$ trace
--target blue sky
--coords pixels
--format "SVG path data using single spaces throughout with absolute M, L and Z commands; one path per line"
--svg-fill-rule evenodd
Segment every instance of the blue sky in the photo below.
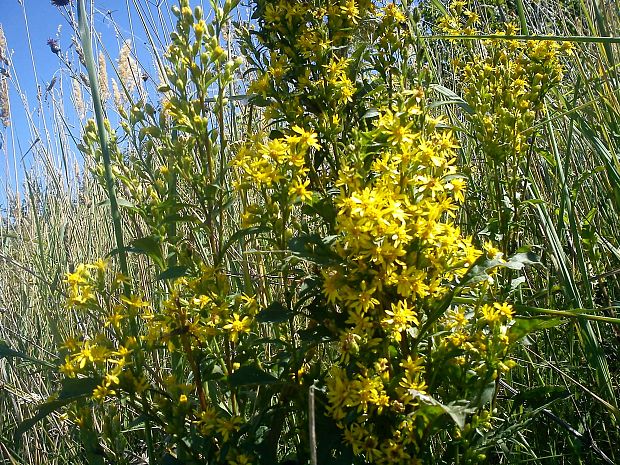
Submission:
M 54 135 L 58 130 L 58 118 L 54 118 L 54 101 L 57 105 L 71 95 L 71 74 L 59 58 L 51 52 L 47 42 L 51 38 L 58 40 L 63 54 L 67 53 L 78 71 L 84 71 L 77 62 L 71 40 L 74 33 L 69 22 L 68 10 L 53 6 L 50 0 L 0 0 L 0 23 L 3 27 L 12 62 L 10 90 L 11 110 L 11 126 L 5 129 L 0 126 L 0 198 L 7 187 L 16 188 L 23 180 L 23 172 L 37 165 L 38 157 L 44 156 L 39 142 L 29 151 L 38 134 L 45 135 L 49 146 L 47 152 L 58 157 L 59 147 Z M 132 38 L 138 53 L 138 58 L 145 58 L 145 69 L 151 65 L 152 57 L 140 55 L 141 47 L 146 41 L 146 35 L 133 4 L 135 0 L 94 0 L 93 24 L 112 62 L 117 59 L 120 46 L 126 38 Z M 137 0 L 148 14 L 147 21 L 153 21 L 149 29 L 164 42 L 172 25 L 169 14 L 169 5 L 177 4 L 177 0 Z M 81 121 L 70 109 L 62 122 L 66 131 L 79 138 Z M 56 83 L 51 93 L 44 92 L 55 77 Z M 167 25 L 166 30 L 159 30 L 162 23 Z M 56 164 L 58 160 L 51 156 L 51 161 Z M 112 76 L 112 70 L 108 64 L 108 73 Z M 195 0 L 193 4 L 202 2 Z M 64 108 L 71 108 L 70 104 Z

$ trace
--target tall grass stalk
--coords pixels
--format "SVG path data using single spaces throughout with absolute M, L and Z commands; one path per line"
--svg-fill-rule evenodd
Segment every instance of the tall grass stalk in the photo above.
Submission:
M 120 268 L 122 273 L 129 278 L 129 272 L 123 235 L 121 216 L 116 193 L 116 188 L 112 171 L 108 139 L 108 131 L 105 124 L 105 120 L 100 95 L 98 79 L 92 45 L 92 39 L 84 0 L 78 0 L 78 26 L 87 69 L 91 93 L 101 147 L 104 168 L 107 193 L 110 204 L 111 215 L 117 247 Z M 125 283 L 125 295 L 130 296 L 129 283 Z

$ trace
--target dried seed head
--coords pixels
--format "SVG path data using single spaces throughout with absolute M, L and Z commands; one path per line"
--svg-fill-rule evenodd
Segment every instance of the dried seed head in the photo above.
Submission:
M 115 107 L 119 108 L 123 107 L 124 103 L 124 97 L 122 93 L 120 92 L 119 87 L 115 79 L 112 79 L 112 90 L 114 101 Z
M 8 80 L 5 75 L 0 75 L 0 123 L 6 127 L 10 125 L 10 110 L 9 93 Z
M 10 125 L 10 107 L 9 96 L 8 75 L 8 71 L 1 65 L 7 65 L 8 67 L 9 61 L 8 60 L 7 45 L 2 26 L 0 24 L 0 123 L 6 127 Z
M 0 64 L 8 65 L 7 46 L 6 40 L 3 29 L 1 23 L 0 26 Z
M 100 89 L 101 97 L 103 102 L 107 101 L 110 97 L 110 91 L 108 83 L 107 66 L 105 57 L 101 51 L 100 51 L 98 55 L 98 81 Z
M 82 89 L 80 82 L 76 79 L 72 79 L 72 91 L 75 108 L 78 115 L 80 119 L 83 119 L 85 115 L 85 106 L 83 98 Z
M 126 40 L 120 50 L 118 61 L 118 71 L 121 82 L 128 92 L 135 90 L 138 84 L 137 83 L 140 78 L 141 73 L 139 71 L 137 63 L 131 55 L 131 40 Z
M 51 0 L 51 4 L 54 6 L 61 7 L 70 5 L 71 1 L 72 0 Z
M 76 52 L 78 56 L 79 60 L 82 65 L 82 66 L 86 67 L 86 63 L 82 47 L 80 42 L 77 38 L 77 37 L 73 36 L 72 38 L 72 42 L 74 46 Z

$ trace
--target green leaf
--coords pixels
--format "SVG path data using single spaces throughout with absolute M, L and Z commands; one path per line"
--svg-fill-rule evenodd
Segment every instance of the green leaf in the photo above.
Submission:
M 261 323 L 280 323 L 288 321 L 295 314 L 279 302 L 273 302 L 256 316 L 256 320 Z
M 364 119 L 375 118 L 379 116 L 380 115 L 379 111 L 375 108 L 370 108 L 364 113 L 363 117 Z
M 471 405 L 468 401 L 464 400 L 454 401 L 449 404 L 445 405 L 440 402 L 431 396 L 415 389 L 409 389 L 409 394 L 420 399 L 421 402 L 430 406 L 438 407 L 449 416 L 460 429 L 464 428 L 467 415 L 475 412 L 477 409 Z
M 448 15 L 448 11 L 445 6 L 444 6 L 440 0 L 431 0 L 431 5 L 438 9 L 443 16 L 447 16 Z
M 563 323 L 563 320 L 556 318 L 548 319 L 550 318 L 524 318 L 518 317 L 508 331 L 508 336 L 511 343 L 519 340 L 531 333 L 538 331 L 555 327 Z
M 522 405 L 533 409 L 538 409 L 546 406 L 558 400 L 566 398 L 570 396 L 570 392 L 562 386 L 551 386 L 547 385 L 537 387 L 523 391 L 515 395 L 514 399 L 513 412 Z
M 226 241 L 219 254 L 216 261 L 216 264 L 220 264 L 228 250 L 233 244 L 246 236 L 263 232 L 269 231 L 269 228 L 262 226 L 256 226 L 248 228 L 241 229 L 232 234 L 230 238 Z
M 10 348 L 5 341 L 0 340 L 0 359 L 13 357 L 18 358 L 51 368 L 56 368 L 53 364 L 30 356 L 14 349 Z
M 497 268 L 507 268 L 516 270 L 520 270 L 527 265 L 541 264 L 539 256 L 530 251 L 525 252 L 520 252 L 510 257 L 507 261 L 500 258 L 487 259 L 484 255 L 480 257 L 468 271 L 462 280 L 462 285 L 469 284 L 474 284 L 489 279 L 488 271 Z
M 478 409 L 469 407 L 469 402 L 464 400 L 452 402 L 446 405 L 439 403 L 438 404 L 442 409 L 446 413 L 447 413 L 454 422 L 460 429 L 464 428 L 466 419 L 468 414 L 474 413 Z
M 471 115 L 475 114 L 475 110 L 464 100 L 453 91 L 439 84 L 435 84 L 430 86 L 432 90 L 436 91 L 440 94 L 449 99 L 449 102 L 441 102 L 444 103 L 452 103 L 457 105 L 466 112 Z
M 164 261 L 159 239 L 154 236 L 144 236 L 146 237 L 138 238 L 131 242 L 131 246 L 128 251 L 145 254 L 150 258 L 161 268 L 163 268 Z
M 90 427 L 80 428 L 80 439 L 82 443 L 88 464 L 91 465 L 106 465 L 106 461 L 103 459 L 107 457 L 105 452 L 99 441 L 99 435 Z
M 133 211 L 139 211 L 139 210 L 135 204 L 130 201 L 126 199 L 120 197 L 116 199 L 117 204 L 119 207 L 126 208 Z M 110 201 L 109 199 L 105 199 L 97 204 L 98 206 L 109 207 L 110 207 Z
M 284 138 L 284 136 L 285 136 L 283 132 L 277 129 L 273 129 L 270 131 L 269 138 L 271 140 Z
M 117 203 L 119 207 L 123 207 L 132 210 L 136 211 L 138 210 L 135 204 L 132 202 L 126 199 L 122 198 L 117 198 Z
M 93 389 L 97 386 L 99 381 L 92 378 L 67 378 L 62 381 L 62 387 L 57 397 L 44 403 L 37 407 L 37 413 L 31 417 L 21 422 L 16 429 L 14 435 L 14 441 L 19 442 L 23 434 L 37 423 L 48 416 L 52 413 L 69 404 L 92 393 Z
M 480 408 L 486 405 L 491 402 L 495 395 L 496 389 L 496 384 L 495 380 L 489 380 L 486 384 L 482 390 L 478 394 L 476 400 L 471 402 L 469 406 Z
M 319 343 L 328 342 L 332 341 L 336 339 L 330 330 L 323 326 L 316 326 L 316 327 L 303 330 L 299 330 L 297 333 L 301 341 L 311 343 Z
M 188 268 L 184 266 L 174 266 L 167 269 L 158 275 L 156 279 L 159 280 L 171 280 L 179 278 L 187 275 Z
M 278 382 L 278 379 L 265 371 L 255 366 L 243 366 L 227 377 L 229 382 L 234 387 L 252 385 L 263 385 L 272 384 Z
M 211 366 L 206 367 L 206 368 L 203 372 L 203 380 L 206 381 L 220 380 L 220 379 L 224 378 L 224 373 L 222 368 L 219 364 L 212 363 Z
M 469 284 L 473 284 L 490 279 L 488 271 L 504 264 L 505 262 L 498 258 L 490 259 L 483 256 L 479 258 L 467 272 L 463 278 L 461 285 Z
M 294 255 L 307 261 L 320 265 L 329 265 L 339 262 L 339 256 L 333 252 L 331 246 L 338 236 L 332 236 L 322 237 L 316 234 L 303 235 L 293 238 L 289 241 L 289 248 Z
M 328 224 L 333 225 L 335 222 L 336 217 L 338 212 L 331 201 L 327 198 L 323 198 L 318 201 L 311 204 L 304 204 L 302 207 L 302 212 L 310 216 L 317 216 L 325 219 Z
M 73 399 L 85 396 L 91 394 L 98 385 L 100 381 L 99 379 L 91 378 L 64 378 L 61 383 L 61 390 L 58 396 L 58 400 Z
M 523 253 L 518 253 L 510 257 L 507 262 L 502 266 L 512 269 L 519 270 L 528 265 L 540 265 L 541 263 L 539 256 L 532 252 L 521 252 Z
M 31 417 L 24 420 L 18 425 L 14 433 L 14 442 L 19 443 L 22 435 L 40 421 L 52 413 L 69 404 L 76 399 L 65 399 L 61 400 L 52 400 L 44 403 L 37 407 L 37 413 Z

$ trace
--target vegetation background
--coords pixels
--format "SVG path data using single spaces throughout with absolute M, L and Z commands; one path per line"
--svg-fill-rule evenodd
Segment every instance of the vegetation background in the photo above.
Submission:
M 486 459 L 492 463 L 581 464 L 620 463 L 618 450 L 620 330 L 618 324 L 620 256 L 620 102 L 618 94 L 620 12 L 612 0 L 571 0 L 463 2 L 463 7 L 479 16 L 476 30 L 464 38 L 438 26 L 445 15 L 458 15 L 456 8 L 433 0 L 402 6 L 417 29 L 418 45 L 423 52 L 429 95 L 448 116 L 460 144 L 457 165 L 467 178 L 467 199 L 457 221 L 462 231 L 480 245 L 490 238 L 507 257 L 527 253 L 532 266 L 517 270 L 505 269 L 494 278 L 495 295 L 513 303 L 518 316 L 534 316 L 531 333 L 514 348 L 511 358 L 517 363 L 498 392 L 506 406 L 495 414 L 502 433 Z M 45 87 L 25 89 L 14 66 L 14 51 L 25 46 L 39 51 L 41 43 L 8 43 L 0 28 L 0 96 L 5 188 L 0 226 L 0 381 L 0 456 L 4 463 L 86 463 L 89 459 L 71 422 L 63 412 L 54 412 L 27 432 L 20 445 L 12 438 L 18 425 L 38 412 L 36 407 L 56 392 L 61 378 L 53 373 L 60 347 L 75 326 L 88 335 L 93 322 L 66 308 L 67 291 L 62 281 L 82 263 L 93 263 L 117 248 L 108 195 L 92 171 L 98 160 L 77 150 L 93 110 L 74 3 L 53 10 L 66 19 L 59 52 L 52 41 L 41 54 L 32 53 L 33 64 L 54 62 L 58 69 Z M 475 87 L 462 66 L 480 56 L 481 36 L 495 33 L 506 20 L 515 23 L 515 35 L 546 38 L 572 45 L 572 53 L 561 56 L 563 73 L 541 98 L 535 120 L 527 121 L 517 164 L 513 145 L 505 155 L 491 144 L 505 136 L 494 133 L 485 140 L 484 121 L 475 119 L 484 105 L 501 110 L 483 99 L 487 88 Z M 138 135 L 122 128 L 137 101 L 160 108 L 161 61 L 176 20 L 166 3 L 134 0 L 105 18 L 130 35 L 119 34 L 117 44 L 103 37 L 95 40 L 102 102 L 120 147 Z M 227 160 L 234 158 L 235 142 L 247 139 L 260 125 L 258 106 L 248 100 L 248 82 L 255 77 L 247 64 L 232 73 L 226 117 Z M 220 39 L 229 57 L 242 53 L 238 34 L 249 24 L 253 5 L 240 5 Z M 150 225 L 124 204 L 122 230 L 129 243 L 144 236 Z M 145 463 L 143 438 L 131 432 L 145 427 L 128 423 L 121 426 L 134 446 L 123 446 L 127 463 Z M 141 255 L 131 258 L 134 276 L 148 295 L 155 295 L 155 284 L 148 260 Z M 269 270 L 271 257 L 251 263 L 252 270 Z M 226 218 L 241 217 L 243 207 L 235 205 Z M 269 277 L 263 274 L 253 280 L 268 289 Z M 215 18 L 214 10 L 205 4 L 205 17 Z M 35 100 L 19 99 L 25 93 L 38 96 Z M 120 186 L 120 198 L 133 196 Z M 24 171 L 24 156 L 33 160 Z M 484 155 L 498 150 L 497 159 Z

